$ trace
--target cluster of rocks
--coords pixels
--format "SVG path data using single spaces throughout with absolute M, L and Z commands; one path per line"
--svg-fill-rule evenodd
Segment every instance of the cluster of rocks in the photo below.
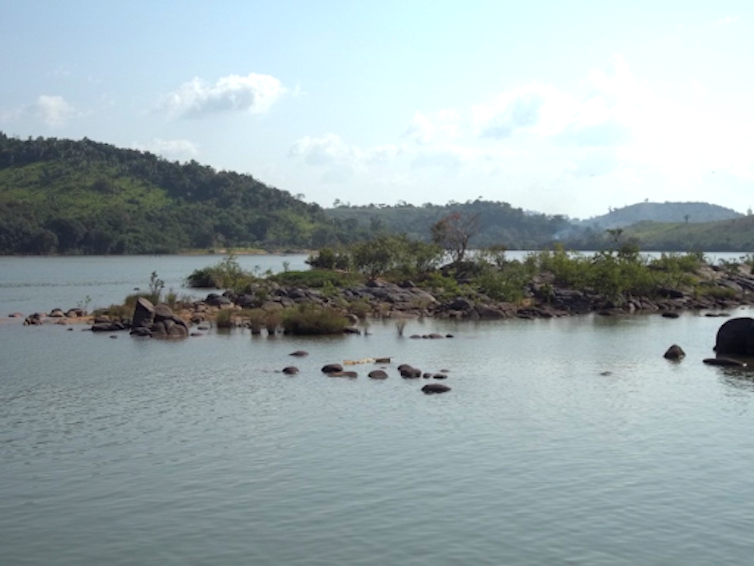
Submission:
M 34 313 L 28 316 L 24 320 L 24 325 L 41 325 L 49 321 L 58 324 L 66 324 L 69 319 L 79 319 L 87 316 L 86 310 L 79 308 L 72 308 L 64 312 L 61 308 L 54 308 L 48 313 Z M 9 316 L 14 318 L 24 316 L 20 313 L 12 313 Z
M 447 369 L 437 373 L 425 372 L 408 364 L 401 364 L 397 368 L 401 377 L 405 379 L 415 379 L 419 378 L 441 380 L 447 379 Z M 359 375 L 357 371 L 345 369 L 341 363 L 331 363 L 323 366 L 320 371 L 331 378 L 355 378 Z M 428 383 L 420 389 L 425 393 L 429 394 L 449 392 L 451 389 L 448 385 L 437 383 Z M 369 379 L 382 380 L 387 379 L 390 375 L 382 368 L 369 371 L 368 375 Z M 345 362 L 349 365 L 360 363 L 390 363 L 390 358 L 371 358 L 355 362 Z M 297 375 L 300 370 L 295 366 L 287 366 L 280 371 L 287 375 Z M 302 351 L 292 352 L 291 356 L 303 357 L 309 354 Z
M 165 337 L 182 338 L 189 336 L 189 324 L 184 319 L 177 315 L 165 304 L 153 305 L 148 299 L 140 297 L 136 302 L 131 324 L 130 335 L 145 337 Z

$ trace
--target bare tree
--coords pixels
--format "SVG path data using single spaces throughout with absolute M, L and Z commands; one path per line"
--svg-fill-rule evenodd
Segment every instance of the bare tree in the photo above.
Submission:
M 471 238 L 478 233 L 480 225 L 480 214 L 464 214 L 460 212 L 454 212 L 443 218 L 431 226 L 431 234 L 433 242 L 441 246 L 449 252 L 454 263 L 458 263 L 462 262 L 466 254 Z

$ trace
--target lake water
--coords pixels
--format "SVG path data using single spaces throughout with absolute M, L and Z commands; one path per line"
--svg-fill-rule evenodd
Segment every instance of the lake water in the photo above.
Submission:
M 464 323 L 435 320 L 411 321 L 404 333 L 451 332 L 454 339 L 414 340 L 399 336 L 392 322 L 372 322 L 368 335 L 331 338 L 253 337 L 246 331 L 217 332 L 177 342 L 110 337 L 58 326 L 22 327 L 19 321 L 0 322 L 0 564 L 17 565 L 427 565 L 695 565 L 752 563 L 754 518 L 754 379 L 745 373 L 705 366 L 722 319 L 687 313 L 674 320 L 649 315 L 619 318 L 590 316 L 548 320 Z M 119 301 L 136 286 L 144 288 L 152 271 L 177 288 L 182 277 L 217 258 L 151 257 L 147 258 L 0 258 L 0 313 L 67 308 L 88 295 L 94 306 Z M 373 364 L 353 366 L 361 375 L 354 380 L 323 377 L 319 370 L 324 363 L 391 355 L 387 381 L 368 380 Z M 405 361 L 426 371 L 449 370 L 450 393 L 428 397 L 419 391 L 425 380 L 401 380 L 394 367 Z M 238 258 L 252 267 L 280 269 L 285 258 Z M 671 343 L 681 344 L 688 356 L 677 365 L 661 357 Z M 294 378 L 275 372 L 290 363 L 302 369 Z M 311 352 L 307 358 L 292 358 L 287 354 L 300 348 Z M 751 316 L 751 310 L 738 309 L 731 314 Z

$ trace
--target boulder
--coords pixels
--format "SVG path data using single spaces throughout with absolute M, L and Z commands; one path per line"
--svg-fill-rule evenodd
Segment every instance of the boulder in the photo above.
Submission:
M 309 355 L 308 352 L 301 350 L 297 350 L 288 355 L 298 357 L 304 357 Z
M 141 328 L 150 328 L 154 321 L 155 307 L 149 300 L 143 297 L 139 297 L 136 302 L 132 319 L 132 329 Z
M 333 363 L 331 364 L 326 364 L 326 365 L 322 367 L 321 371 L 324 373 L 328 374 L 332 373 L 341 372 L 343 371 L 343 367 L 341 364 Z
M 204 301 L 207 305 L 218 307 L 222 307 L 227 306 L 231 304 L 231 300 L 225 296 L 219 295 L 215 293 L 211 293 L 207 295 Z
M 444 393 L 452 390 L 450 387 L 446 385 L 438 383 L 430 383 L 424 386 L 420 389 L 426 394 L 431 394 Z
M 327 373 L 328 377 L 335 377 L 354 378 L 358 377 L 358 373 L 354 371 L 339 371 L 335 372 Z
M 299 369 L 297 367 L 293 366 L 288 366 L 284 368 L 283 367 L 282 373 L 286 374 L 287 375 L 294 375 L 299 373 Z
M 399 369 L 402 378 L 410 379 L 421 378 L 422 374 L 421 370 L 407 365 L 402 365 Z
M 746 367 L 747 364 L 739 360 L 729 358 L 721 357 L 719 358 L 707 358 L 703 360 L 703 363 L 710 365 L 728 367 Z
M 730 319 L 719 328 L 716 338 L 715 352 L 719 355 L 723 354 L 754 355 L 754 319 L 746 317 Z
M 369 373 L 367 377 L 374 379 L 385 379 L 389 376 L 388 375 L 386 371 L 377 369 L 379 370 L 374 370 Z
M 679 360 L 685 357 L 685 353 L 680 346 L 674 344 L 668 348 L 663 357 L 670 360 Z
M 50 317 L 59 318 L 65 317 L 65 313 L 59 308 L 55 308 L 50 312 L 48 316 Z

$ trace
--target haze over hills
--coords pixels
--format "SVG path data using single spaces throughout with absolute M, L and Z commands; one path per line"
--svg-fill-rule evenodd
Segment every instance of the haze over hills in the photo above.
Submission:
M 624 232 L 644 248 L 671 250 L 701 249 L 712 250 L 734 249 L 748 251 L 754 248 L 748 223 L 735 211 L 707 203 L 638 203 L 586 221 L 570 220 L 566 216 L 532 213 L 503 202 L 480 200 L 416 206 L 403 202 L 396 205 L 338 206 L 327 210 L 256 180 L 252 176 L 216 170 L 193 161 L 185 163 L 170 162 L 147 152 L 119 148 L 85 139 L 78 141 L 50 138 L 19 140 L 0 133 L 0 254 L 104 254 L 173 253 L 190 249 L 255 247 L 268 249 L 311 248 L 340 245 L 386 233 L 402 233 L 416 239 L 429 240 L 433 224 L 449 214 L 478 215 L 478 230 L 471 242 L 474 247 L 502 245 L 510 249 L 547 248 L 558 242 L 572 249 L 598 249 L 611 245 L 605 230 L 643 223 Z
M 620 208 L 613 209 L 607 214 L 595 217 L 579 222 L 582 227 L 598 227 L 605 229 L 620 228 L 642 222 L 650 221 L 664 223 L 672 223 L 687 222 L 691 223 L 712 222 L 723 220 L 730 220 L 744 215 L 731 209 L 716 205 L 703 202 L 667 202 L 661 203 L 645 201 Z

